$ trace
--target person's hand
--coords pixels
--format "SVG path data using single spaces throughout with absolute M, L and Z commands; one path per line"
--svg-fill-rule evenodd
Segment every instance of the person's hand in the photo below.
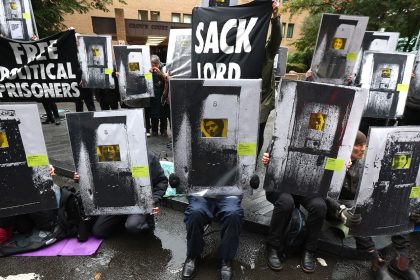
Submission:
M 115 76 L 118 78 L 120 74 L 119 72 L 115 72 Z
M 76 172 L 74 172 L 73 180 L 77 182 L 80 180 L 80 175 Z
M 79 85 L 79 87 L 83 87 L 83 80 L 80 80 Z
M 152 215 L 158 215 L 160 211 L 159 207 L 156 207 L 152 208 Z
M 360 214 L 353 214 L 349 211 L 350 209 L 344 207 L 340 212 L 340 218 L 343 223 L 348 227 L 353 227 L 360 224 L 362 220 L 362 218 Z
M 270 160 L 270 155 L 268 153 L 264 153 L 262 158 L 262 162 L 264 165 L 268 165 L 268 164 Z
M 413 210 L 410 214 L 410 218 L 413 222 L 417 224 L 418 223 L 420 223 L 420 209 L 415 209 L 417 210 Z
M 279 2 L 277 0 L 273 0 L 272 3 L 273 17 L 276 17 L 278 15 L 279 7 Z
M 415 72 L 413 71 L 411 75 L 411 78 L 415 78 L 416 76 Z
M 158 74 L 160 74 L 161 71 L 160 70 L 158 67 L 152 67 L 150 72 Z
M 49 165 L 48 168 L 49 175 L 52 176 L 56 175 L 55 170 L 55 168 L 51 165 Z
M 352 165 L 352 161 L 350 159 L 346 164 L 346 169 L 349 170 L 350 169 Z
M 36 36 L 38 35 L 33 34 L 35 35 L 32 35 L 31 40 L 34 41 L 36 41 L 40 39 Z

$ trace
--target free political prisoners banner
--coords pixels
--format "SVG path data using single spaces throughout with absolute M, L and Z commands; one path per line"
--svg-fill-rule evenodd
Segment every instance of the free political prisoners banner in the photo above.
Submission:
M 77 57 L 77 48 L 74 30 L 69 30 L 38 41 L 22 42 L 0 37 L 0 51 L 1 55 L 0 64 L 0 102 L 23 102 L 32 101 L 41 102 L 47 99 L 53 100 L 57 102 L 68 101 L 74 101 L 81 96 L 78 87 L 81 76 L 79 63 Z
M 232 7 L 216 7 L 196 8 L 193 10 L 192 33 L 192 78 L 219 79 L 250 79 L 261 78 L 262 66 L 264 61 L 266 37 L 268 29 L 269 21 L 271 17 L 272 7 L 271 1 L 254 2 L 246 4 Z

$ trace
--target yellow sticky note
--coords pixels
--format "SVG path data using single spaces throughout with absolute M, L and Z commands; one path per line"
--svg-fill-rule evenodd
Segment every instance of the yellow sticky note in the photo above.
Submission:
M 237 147 L 237 151 L 239 156 L 255 156 L 256 154 L 256 143 L 254 142 L 242 142 L 244 143 L 239 143 Z
M 26 158 L 27 158 L 27 161 L 28 167 L 45 166 L 48 166 L 48 158 L 46 154 L 36 154 L 32 155 L 28 155 Z
M 152 78 L 152 73 L 145 73 L 144 76 L 146 80 L 151 80 Z
M 29 19 L 31 18 L 30 13 L 25 12 L 23 13 L 22 14 L 23 19 L 26 19 L 24 20 Z
M 355 61 L 357 59 L 358 53 L 354 52 L 348 52 L 347 55 L 347 60 L 350 61 Z
M 324 169 L 328 170 L 337 171 L 342 171 L 342 170 L 344 166 L 344 160 L 340 159 L 331 158 L 327 158 L 327 161 Z
M 398 84 L 397 87 L 397 91 L 400 92 L 408 92 L 409 88 L 409 84 Z
M 104 74 L 108 74 L 108 75 L 112 74 L 113 71 L 112 68 L 105 68 L 104 70 Z
M 140 166 L 132 166 L 131 169 L 132 173 L 132 177 L 137 178 L 144 178 L 149 177 L 149 171 L 148 166 L 144 165 Z
M 420 186 L 414 186 L 416 187 L 412 187 L 410 195 L 410 198 L 419 198 L 420 196 Z

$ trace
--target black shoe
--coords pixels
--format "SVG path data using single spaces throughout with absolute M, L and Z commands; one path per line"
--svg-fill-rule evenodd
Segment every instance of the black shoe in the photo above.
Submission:
M 52 123 L 55 121 L 53 120 L 46 119 L 46 120 L 41 123 L 43 124 L 47 124 Z
M 393 279 L 390 275 L 386 266 L 386 265 L 385 261 L 380 258 L 379 258 L 372 261 L 372 265 L 371 269 L 373 276 L 375 280 L 391 280 Z
M 193 279 L 196 273 L 197 259 L 187 258 L 183 266 L 182 275 L 182 279 L 185 280 Z
M 411 264 L 407 257 L 403 256 L 399 256 L 399 257 L 392 259 L 388 267 L 389 271 L 399 277 L 406 280 L 419 280 L 420 278 L 418 274 Z M 400 269 L 400 268 L 401 267 L 405 267 L 405 269 Z M 401 264 L 399 268 L 399 264 Z
M 222 261 L 220 275 L 220 279 L 223 280 L 229 280 L 233 279 L 233 271 L 232 267 L 231 262 L 227 261 Z
M 270 269 L 271 269 L 275 271 L 279 271 L 283 269 L 283 261 L 281 257 L 278 256 L 283 254 L 279 254 L 277 248 L 271 247 L 267 247 L 267 263 Z
M 61 123 L 61 121 L 60 120 L 56 120 L 55 123 L 55 125 L 60 125 Z
M 304 272 L 309 273 L 313 273 L 315 270 L 316 265 L 316 261 L 315 257 L 313 253 L 307 250 L 305 250 L 302 256 L 301 261 L 301 267 Z

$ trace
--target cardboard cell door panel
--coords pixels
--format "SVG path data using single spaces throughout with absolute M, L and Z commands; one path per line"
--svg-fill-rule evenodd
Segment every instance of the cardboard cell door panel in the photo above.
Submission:
M 152 197 L 144 126 L 143 109 L 129 110 L 93 113 L 89 112 L 83 113 L 72 113 L 66 115 L 71 145 L 77 171 L 80 175 L 80 183 L 82 199 L 86 214 L 91 215 L 150 213 L 153 201 Z
M 167 69 L 169 72 L 171 77 L 180 78 L 191 78 L 191 29 L 171 29 L 170 31 L 166 64 Z
M 212 81 L 206 80 L 188 79 L 184 80 L 176 79 L 170 81 L 174 155 L 175 172 L 180 178 L 182 191 L 191 194 L 197 194 L 206 196 L 217 195 L 240 195 L 244 193 L 250 193 L 249 186 L 249 180 L 254 173 L 255 167 L 259 112 L 254 107 L 259 101 L 260 80 L 244 80 L 240 81 L 226 80 L 218 80 Z
M 0 213 L 0 217 L 12 216 L 57 208 L 57 203 L 53 187 L 53 182 L 51 177 L 48 172 L 48 158 L 41 125 L 39 117 L 38 110 L 36 105 L 31 104 L 29 105 L 0 105 Z
M 112 76 L 113 69 L 112 52 L 111 44 L 112 38 L 110 35 L 100 35 L 90 36 L 85 35 L 77 37 L 78 45 L 78 50 L 81 69 L 83 74 L 82 75 L 83 87 L 88 88 L 94 88 L 111 89 L 115 88 L 114 80 Z
M 349 159 L 366 98 L 363 89 L 315 83 L 290 81 L 282 81 L 279 87 L 279 97 L 276 103 L 276 116 L 272 141 L 270 149 L 271 158 L 266 172 L 265 185 L 266 191 L 283 192 L 305 196 L 310 195 L 325 197 L 329 191 L 331 197 L 338 196 L 345 173 L 344 163 Z
M 366 51 L 363 59 L 361 73 L 361 86 L 369 90 L 369 97 L 363 117 L 370 117 L 388 119 L 395 119 L 403 115 L 405 104 L 407 97 L 415 57 L 414 54 L 404 53 L 394 53 L 371 51 Z
M 27 0 L 2 0 L 0 7 L 0 33 L 5 37 L 16 40 L 30 41 L 33 35 L 37 35 L 35 21 L 33 15 L 31 1 Z
M 354 212 L 362 216 L 362 223 L 350 229 L 350 233 L 359 236 L 394 235 L 413 231 L 414 227 L 408 216 L 411 210 L 419 207 L 420 192 L 418 192 L 420 183 L 419 169 L 420 163 L 420 127 L 390 127 L 384 128 L 372 127 L 369 132 L 368 148 L 362 173 L 357 192 Z
M 318 34 L 316 46 L 313 56 L 311 67 L 315 81 L 334 84 L 344 84 L 344 81 L 348 76 L 353 74 L 356 63 L 358 53 L 362 44 L 363 36 L 367 26 L 368 21 L 368 17 L 344 15 L 327 14 L 323 14 Z
M 149 46 L 142 46 L 114 46 L 114 50 L 116 63 L 116 69 L 119 74 L 118 79 L 119 89 L 121 100 L 127 104 L 140 99 L 154 97 L 152 73 L 150 73 L 151 66 Z

